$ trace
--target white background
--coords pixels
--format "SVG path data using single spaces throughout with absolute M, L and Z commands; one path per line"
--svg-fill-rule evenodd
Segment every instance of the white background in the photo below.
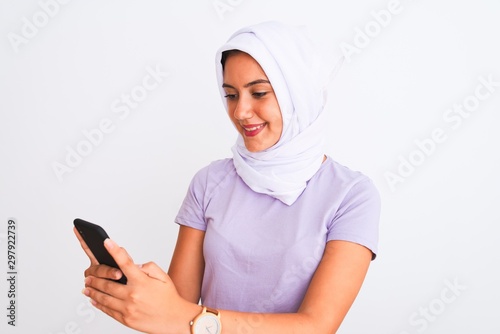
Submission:
M 383 206 L 379 255 L 371 267 L 362 290 L 338 333 L 348 334 L 499 333 L 499 230 L 500 160 L 498 155 L 500 96 L 498 85 L 456 129 L 442 118 L 449 108 L 470 100 L 480 83 L 479 76 L 500 83 L 500 2 L 493 0 L 458 1 L 400 0 L 398 13 L 378 32 L 373 13 L 388 8 L 389 1 L 350 1 L 220 0 L 232 9 L 218 14 L 213 0 L 177 1 L 75 1 L 58 5 L 58 11 L 44 23 L 38 1 L 0 0 L 0 266 L 6 275 L 7 220 L 13 216 L 18 224 L 17 236 L 18 284 L 16 328 L 7 325 L 7 279 L 0 280 L 1 333 L 134 333 L 88 305 L 80 292 L 83 287 L 83 271 L 89 264 L 72 232 L 72 219 L 79 217 L 102 225 L 117 242 L 126 247 L 136 262 L 155 261 L 167 270 L 178 229 L 173 221 L 193 174 L 212 160 L 228 157 L 237 135 L 224 112 L 216 84 L 214 68 L 214 51 L 239 27 L 271 19 L 307 26 L 332 60 L 341 55 L 340 44 L 359 45 L 359 29 L 372 28 L 368 43 L 351 56 L 329 88 L 327 154 L 353 170 L 360 170 L 374 180 L 382 196 Z M 54 162 L 65 164 L 68 148 L 75 149 L 85 138 L 82 131 L 95 129 L 103 119 L 110 119 L 114 127 L 71 172 L 63 173 L 61 183 L 53 169 Z M 141 84 L 149 68 L 158 67 L 170 75 L 122 120 L 110 105 Z M 411 154 L 421 164 L 392 190 L 384 176 L 387 172 L 398 173 L 399 155 L 408 160 Z M 443 130 L 446 140 L 435 145 L 430 155 L 418 155 L 415 141 L 429 138 L 435 128 Z M 13 34 L 23 37 L 24 17 L 32 23 L 35 15 L 40 21 L 38 31 L 17 46 L 11 41 Z M 449 284 L 459 284 L 459 291 L 449 290 Z

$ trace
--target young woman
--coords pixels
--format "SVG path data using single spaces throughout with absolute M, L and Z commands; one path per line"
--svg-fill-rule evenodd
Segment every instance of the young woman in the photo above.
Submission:
M 180 226 L 178 238 L 168 275 L 152 262 L 138 267 L 124 250 L 109 239 L 104 243 L 122 270 L 99 265 L 78 234 L 82 246 L 91 260 L 91 265 L 85 272 L 85 293 L 96 307 L 127 326 L 147 333 L 193 333 L 197 334 L 266 333 L 336 333 L 361 287 L 371 260 L 375 258 L 377 250 L 380 199 L 377 191 L 370 179 L 339 164 L 324 154 L 323 137 L 324 74 L 317 54 L 308 39 L 297 29 L 275 22 L 266 22 L 239 30 L 219 50 L 216 57 L 216 67 L 220 90 L 229 116 L 239 134 L 231 159 L 217 160 L 198 172 L 194 177 L 176 219 Z M 128 278 L 127 286 L 108 280 L 119 278 L 123 272 Z

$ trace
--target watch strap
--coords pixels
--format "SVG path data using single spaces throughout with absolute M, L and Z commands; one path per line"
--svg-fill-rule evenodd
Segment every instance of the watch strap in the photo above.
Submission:
M 214 314 L 218 317 L 220 317 L 220 314 L 218 310 L 214 309 L 204 306 L 203 305 L 203 309 L 202 313 L 209 312 Z

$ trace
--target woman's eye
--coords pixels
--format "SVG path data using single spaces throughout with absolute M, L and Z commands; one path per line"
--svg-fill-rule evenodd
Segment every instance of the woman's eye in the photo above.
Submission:
M 224 97 L 229 100 L 234 100 L 236 98 L 236 94 L 226 94 Z
M 252 94 L 253 96 L 259 98 L 263 97 L 268 93 L 266 92 L 256 92 Z

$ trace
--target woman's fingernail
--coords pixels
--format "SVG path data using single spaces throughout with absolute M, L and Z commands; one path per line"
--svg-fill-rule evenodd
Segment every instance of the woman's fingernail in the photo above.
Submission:
M 116 270 L 113 271 L 113 274 L 116 279 L 117 279 L 121 278 L 122 274 L 121 275 L 121 271 L 116 269 Z
M 97 304 L 97 302 L 92 299 L 90 299 L 91 304 L 94 306 L 98 305 Z
M 82 291 L 82 294 L 86 295 L 84 296 L 89 296 L 90 294 L 90 293 L 89 289 L 84 288 Z
M 106 246 L 110 249 L 113 249 L 116 245 L 111 239 L 107 238 L 104 242 Z
M 84 282 L 86 285 L 90 284 L 91 280 L 91 278 L 90 277 L 86 277 L 84 280 Z

